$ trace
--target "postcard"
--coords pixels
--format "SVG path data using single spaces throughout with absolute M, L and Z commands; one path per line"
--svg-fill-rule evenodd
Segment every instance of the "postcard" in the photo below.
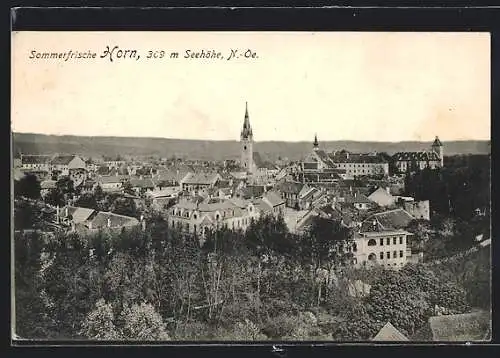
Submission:
M 490 184 L 491 63 L 490 34 L 475 32 L 119 32 L 20 31 L 12 33 L 12 276 L 12 337 L 16 340 L 135 342 L 362 342 L 486 342 L 491 340 L 491 273 Z

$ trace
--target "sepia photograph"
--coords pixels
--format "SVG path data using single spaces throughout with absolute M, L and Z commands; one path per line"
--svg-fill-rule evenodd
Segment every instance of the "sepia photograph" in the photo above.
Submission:
M 491 172 L 491 44 L 488 32 L 262 32 L 20 31 L 11 33 L 11 174 L 12 340 L 143 342 L 331 342 L 335 343 L 406 342 L 491 342 Z

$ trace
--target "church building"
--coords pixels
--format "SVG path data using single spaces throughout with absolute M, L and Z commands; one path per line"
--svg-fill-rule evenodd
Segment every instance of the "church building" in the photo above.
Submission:
M 267 160 L 259 153 L 253 151 L 253 134 L 249 118 L 248 105 L 246 102 L 245 114 L 243 126 L 240 136 L 240 147 L 241 145 L 240 164 L 241 168 L 249 175 L 276 175 L 280 169 L 276 165 Z

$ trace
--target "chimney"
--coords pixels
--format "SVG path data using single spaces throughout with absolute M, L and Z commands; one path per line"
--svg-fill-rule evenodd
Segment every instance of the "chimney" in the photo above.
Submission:
M 75 224 L 72 220 L 71 225 L 71 231 L 74 232 L 75 230 Z
M 110 228 L 111 226 L 111 220 L 109 217 L 107 220 L 107 227 Z
M 89 230 L 92 230 L 92 222 L 90 221 L 89 220 L 88 225 Z
M 65 217 L 67 218 L 69 216 L 68 207 L 66 207 L 65 210 Z
M 56 223 L 59 223 L 60 217 L 60 212 L 59 205 L 57 205 L 56 210 Z
M 388 185 L 386 188 L 386 191 L 389 195 L 390 193 L 390 188 Z

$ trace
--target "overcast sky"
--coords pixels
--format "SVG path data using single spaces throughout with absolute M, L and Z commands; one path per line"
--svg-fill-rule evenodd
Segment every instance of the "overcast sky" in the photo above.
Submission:
M 13 34 L 12 129 L 16 132 L 97 136 L 128 136 L 228 140 L 238 140 L 243 121 L 245 101 L 248 105 L 255 141 L 310 141 L 317 131 L 319 140 L 356 140 L 379 141 L 432 140 L 437 135 L 443 140 L 490 139 L 490 38 L 488 33 L 362 33 L 334 32 L 312 33 L 121 32 L 53 32 L 24 32 Z M 227 58 L 231 48 L 241 50 L 252 49 L 259 57 L 254 59 L 212 60 L 182 59 L 185 49 L 219 51 Z M 92 51 L 98 53 L 95 60 L 38 60 L 28 59 L 32 50 L 40 52 Z M 138 61 L 99 59 L 107 45 L 128 49 L 137 49 L 141 57 Z M 150 60 L 145 58 L 149 49 L 179 52 L 179 58 Z

